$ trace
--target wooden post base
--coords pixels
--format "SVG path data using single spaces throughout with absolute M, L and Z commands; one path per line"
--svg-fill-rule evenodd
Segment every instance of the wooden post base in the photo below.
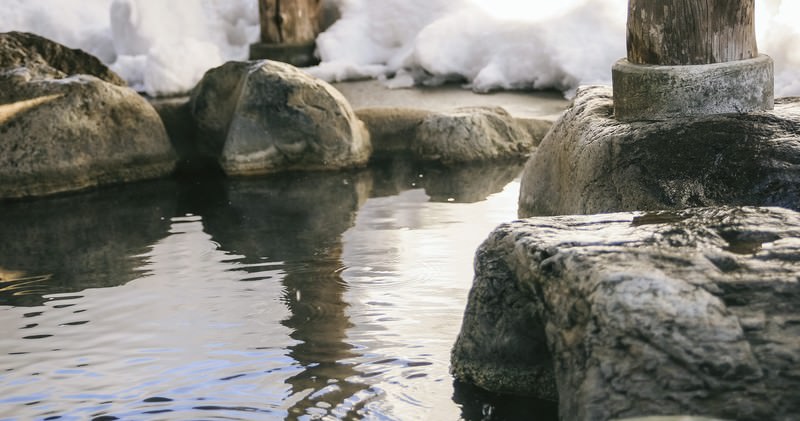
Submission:
M 250 60 L 257 60 L 266 59 L 283 62 L 299 67 L 305 67 L 315 65 L 319 63 L 318 58 L 314 56 L 315 46 L 315 42 L 299 44 L 274 44 L 258 43 L 250 45 Z
M 768 56 L 760 54 L 757 58 L 712 64 L 667 66 L 632 64 L 625 59 L 619 60 L 612 68 L 615 119 L 623 121 L 666 120 L 683 117 L 694 117 L 717 114 L 754 112 L 774 109 L 774 80 L 773 60 Z

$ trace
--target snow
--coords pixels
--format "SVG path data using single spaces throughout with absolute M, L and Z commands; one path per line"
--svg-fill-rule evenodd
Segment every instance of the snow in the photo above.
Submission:
M 389 87 L 405 87 L 417 84 L 438 84 L 455 80 L 466 80 L 466 86 L 479 93 L 500 89 L 555 88 L 570 96 L 578 85 L 596 83 L 611 84 L 611 65 L 625 54 L 625 20 L 627 16 L 627 0 L 561 0 L 556 2 L 544 0 L 383 0 L 379 1 L 345 0 L 341 19 L 318 38 L 318 47 L 323 63 L 308 70 L 311 74 L 331 82 L 364 77 L 383 78 Z M 758 40 L 761 52 L 771 55 L 775 59 L 776 91 L 777 96 L 800 95 L 800 25 L 800 2 L 793 0 L 756 0 Z
M 466 81 L 465 86 L 481 93 L 499 89 L 559 89 L 569 96 L 579 84 L 610 83 L 611 63 L 625 55 L 625 24 L 627 0 L 374 0 L 324 0 L 340 9 L 341 18 L 316 39 L 322 64 L 306 71 L 329 81 L 369 78 L 382 79 L 388 87 L 400 88 L 421 84 L 439 84 L 450 81 Z M 228 60 L 246 60 L 249 45 L 259 37 L 257 0 L 3 0 L 3 11 L 0 15 L 0 32 L 19 30 L 34 32 L 72 47 L 83 49 L 99 57 L 137 89 L 154 96 L 181 94 L 195 85 L 205 71 Z M 776 59 L 776 95 L 800 95 L 800 5 L 796 0 L 757 0 L 757 24 L 760 50 Z
M 80 48 L 95 55 L 126 79 L 131 86 L 152 96 L 172 95 L 188 91 L 197 83 L 206 70 L 230 60 L 246 59 L 249 46 L 258 36 L 258 8 L 256 0 L 72 0 L 3 0 L 3 10 L 0 14 L 0 32 L 15 30 L 34 32 L 74 48 Z

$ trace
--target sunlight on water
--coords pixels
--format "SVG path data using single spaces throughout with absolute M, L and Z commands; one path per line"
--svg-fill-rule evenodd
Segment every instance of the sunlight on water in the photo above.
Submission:
M 457 335 L 471 282 L 473 251 L 496 225 L 515 217 L 519 166 L 448 171 L 395 163 L 385 167 L 351 173 L 295 175 L 254 180 L 152 183 L 0 207 L 3 238 L 25 239 L 0 247 L 0 268 L 0 287 L 0 419 L 43 419 L 78 420 L 109 416 L 121 419 L 316 419 L 481 419 L 489 397 L 455 389 L 448 371 L 450 349 Z
M 346 233 L 343 260 L 348 268 L 343 274 L 349 285 L 347 294 L 353 326 L 347 334 L 354 345 L 369 351 L 352 360 L 380 382 L 381 390 L 390 397 L 370 404 L 368 408 L 378 413 L 414 413 L 422 408 L 433 413 L 457 413 L 458 409 L 452 399 L 452 380 L 448 373 L 450 349 L 460 326 L 472 277 L 472 257 L 476 248 L 496 224 L 511 218 L 508 205 L 515 203 L 519 184 L 513 181 L 503 191 L 491 196 L 484 202 L 468 204 L 427 203 L 428 197 L 423 190 L 411 190 L 394 197 L 369 200 L 360 210 L 355 227 Z

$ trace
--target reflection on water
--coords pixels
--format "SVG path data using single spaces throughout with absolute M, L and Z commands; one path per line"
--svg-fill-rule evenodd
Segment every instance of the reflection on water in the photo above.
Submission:
M 0 393 L 0 418 L 18 419 L 323 419 L 513 419 L 519 408 L 530 411 L 530 402 L 499 397 L 454 384 L 448 373 L 450 348 L 458 331 L 472 275 L 471 262 L 475 248 L 496 224 L 512 219 L 516 213 L 518 165 L 467 168 L 455 171 L 394 161 L 362 171 L 318 174 L 294 174 L 247 180 L 188 180 L 136 184 L 79 195 L 0 205 Z
M 87 288 L 115 286 L 130 281 L 137 276 L 134 270 L 140 262 L 126 257 L 143 251 L 165 233 L 170 222 L 163 217 L 173 216 L 175 209 L 174 182 L 160 181 L 143 186 L 138 184 L 128 187 L 116 187 L 101 191 L 40 201 L 17 203 L 0 203 L 0 288 L 0 305 L 40 305 L 44 294 L 75 291 Z

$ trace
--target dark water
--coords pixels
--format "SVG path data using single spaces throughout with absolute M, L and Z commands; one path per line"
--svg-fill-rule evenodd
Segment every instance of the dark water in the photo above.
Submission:
M 553 406 L 522 399 L 492 395 L 454 382 L 448 372 L 450 350 L 459 329 L 471 281 L 473 252 L 496 224 L 515 219 L 519 165 L 444 170 L 400 161 L 357 172 L 289 175 L 245 180 L 170 180 L 122 186 L 81 194 L 0 206 L 0 419 L 125 419 L 355 419 L 410 420 L 555 419 Z

